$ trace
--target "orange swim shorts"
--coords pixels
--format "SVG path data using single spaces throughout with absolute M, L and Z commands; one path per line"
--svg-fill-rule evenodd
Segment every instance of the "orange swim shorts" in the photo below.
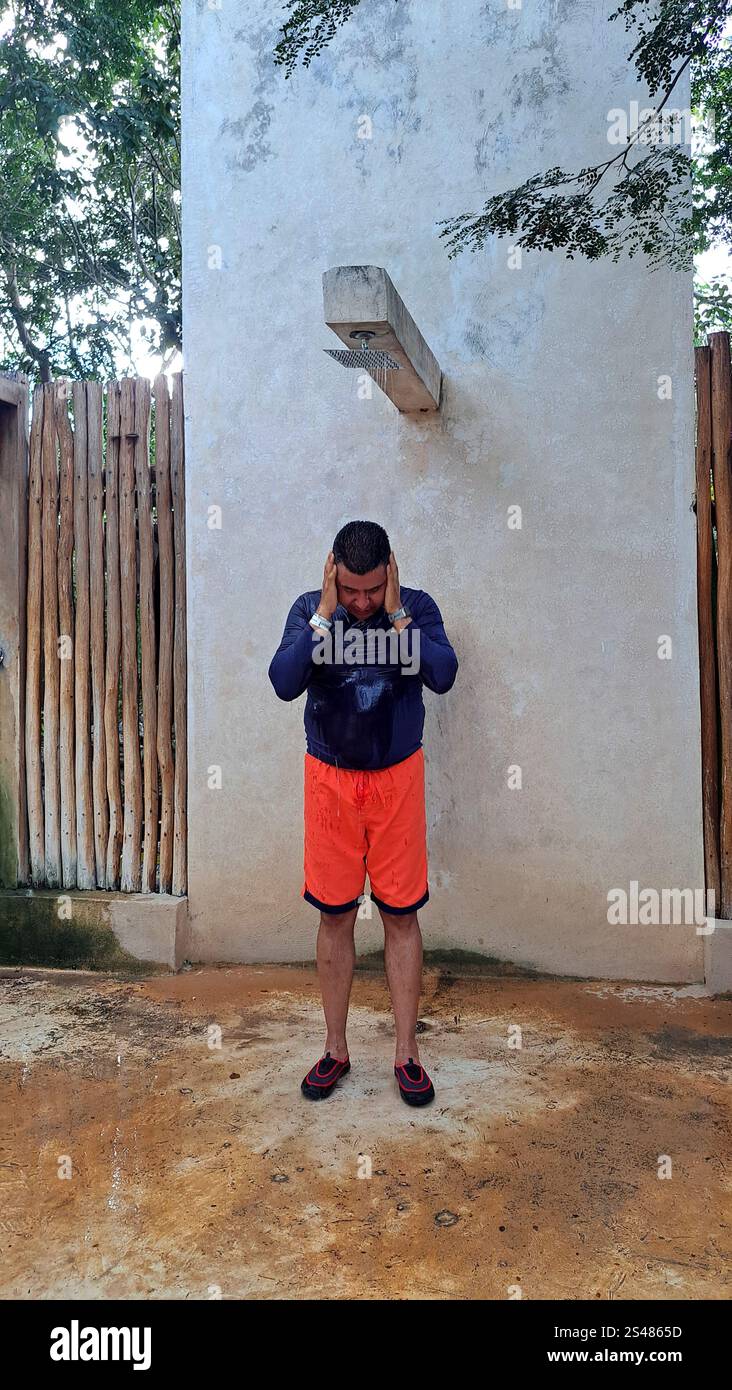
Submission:
M 344 912 L 359 905 L 368 871 L 372 900 L 385 911 L 400 914 L 411 913 L 429 901 L 424 780 L 424 753 L 421 747 L 404 760 L 380 770 L 343 769 L 304 753 L 304 878 L 301 896 L 325 913 Z

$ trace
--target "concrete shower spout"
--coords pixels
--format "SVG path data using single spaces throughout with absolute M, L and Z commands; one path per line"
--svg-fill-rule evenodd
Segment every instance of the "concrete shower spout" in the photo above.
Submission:
M 377 266 L 358 265 L 334 267 L 323 273 L 324 321 L 342 341 L 346 350 L 324 350 L 342 365 L 361 369 L 371 376 L 400 412 L 411 414 L 433 412 L 439 410 L 442 376 L 440 366 L 410 314 L 385 269 Z

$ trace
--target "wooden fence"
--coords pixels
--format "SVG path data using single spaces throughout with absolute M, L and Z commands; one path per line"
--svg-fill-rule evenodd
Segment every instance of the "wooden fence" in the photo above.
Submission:
M 726 919 L 732 918 L 732 380 L 729 333 L 710 333 L 707 346 L 695 348 L 696 404 L 696 494 L 698 603 L 702 756 L 702 795 L 706 889 L 715 893 L 716 916 Z
M 29 446 L 25 736 L 29 881 L 37 886 L 185 894 L 187 853 L 186 610 L 183 388 L 181 374 L 168 379 L 126 378 L 106 386 L 93 382 L 58 382 L 35 388 Z

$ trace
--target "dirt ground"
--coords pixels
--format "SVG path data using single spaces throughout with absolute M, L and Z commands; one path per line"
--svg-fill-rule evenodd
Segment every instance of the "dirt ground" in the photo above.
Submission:
M 393 1073 L 392 1021 L 383 976 L 375 970 L 356 974 L 349 1031 L 352 1070 L 326 1102 L 310 1103 L 299 1092 L 300 1079 L 321 1051 L 324 1037 L 315 970 L 309 968 L 236 966 L 130 980 L 77 972 L 0 970 L 0 1294 L 4 1299 L 87 1298 L 624 1299 L 728 1299 L 730 1292 L 730 1079 L 732 1001 L 707 998 L 700 989 L 462 975 L 437 967 L 426 972 L 419 1046 L 438 1093 L 432 1105 L 416 1112 L 400 1101 Z

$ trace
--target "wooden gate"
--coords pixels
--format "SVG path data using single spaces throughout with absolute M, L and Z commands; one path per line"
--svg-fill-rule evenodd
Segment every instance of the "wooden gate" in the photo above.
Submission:
M 180 373 L 168 379 L 126 378 L 106 386 L 93 382 L 57 382 L 35 388 L 29 441 L 25 658 L 25 761 L 28 862 L 20 881 L 46 887 L 185 893 L 187 844 L 186 609 L 183 385 Z

